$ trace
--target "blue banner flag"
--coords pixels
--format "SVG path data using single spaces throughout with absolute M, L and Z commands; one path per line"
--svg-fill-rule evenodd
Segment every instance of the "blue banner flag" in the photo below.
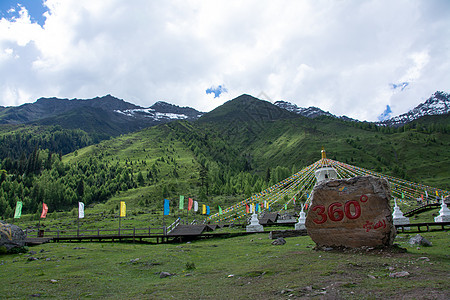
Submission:
M 206 214 L 209 215 L 210 213 L 210 207 L 208 206 L 206 206 Z
M 169 205 L 169 201 L 168 199 L 164 199 L 164 215 L 169 215 L 170 209 Z

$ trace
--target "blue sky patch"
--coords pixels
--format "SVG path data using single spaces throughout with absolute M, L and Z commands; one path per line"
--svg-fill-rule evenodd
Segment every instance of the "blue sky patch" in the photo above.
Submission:
M 378 120 L 381 121 L 383 121 L 389 119 L 391 117 L 392 111 L 389 105 L 386 105 L 386 109 L 383 112 L 383 113 L 378 116 Z
M 43 0 L 0 0 L 0 18 L 4 18 L 8 20 L 12 20 L 15 19 L 20 18 L 20 14 L 21 6 L 25 8 L 30 16 L 31 22 L 37 23 L 41 26 L 43 26 L 45 22 L 45 17 L 42 15 L 49 9 L 43 5 Z
M 218 98 L 223 93 L 227 93 L 228 91 L 223 85 L 220 85 L 216 86 L 211 86 L 210 88 L 206 89 L 206 94 L 214 94 L 214 98 Z
M 390 84 L 392 89 L 394 90 L 398 90 L 403 91 L 409 84 L 409 82 L 404 82 L 396 84 L 392 83 Z

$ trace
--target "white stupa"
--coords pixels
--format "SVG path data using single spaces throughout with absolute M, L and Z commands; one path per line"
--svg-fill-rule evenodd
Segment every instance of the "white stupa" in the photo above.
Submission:
M 395 204 L 394 209 L 394 211 L 392 215 L 393 217 L 393 225 L 401 225 L 410 224 L 410 222 L 409 218 L 405 217 L 404 216 L 397 204 L 395 198 L 394 200 Z M 404 228 L 408 230 L 410 229 L 408 228 Z
M 253 212 L 250 224 L 246 228 L 246 232 L 259 232 L 264 231 L 263 227 L 259 222 L 258 217 L 256 213 L 257 212 Z
M 442 197 L 441 210 L 440 208 L 439 215 L 433 219 L 436 222 L 450 222 L 450 210 L 447 206 L 444 200 L 444 197 Z
M 317 183 L 324 181 L 327 181 L 333 179 L 337 179 L 338 177 L 336 170 L 332 167 L 327 164 L 326 153 L 324 149 L 325 148 L 322 148 L 321 153 L 322 154 L 321 167 L 315 171 L 315 175 Z
M 302 205 L 302 207 L 298 221 L 299 222 L 295 224 L 295 230 L 305 230 L 306 228 L 305 224 L 306 222 L 306 213 L 304 211 L 304 205 Z

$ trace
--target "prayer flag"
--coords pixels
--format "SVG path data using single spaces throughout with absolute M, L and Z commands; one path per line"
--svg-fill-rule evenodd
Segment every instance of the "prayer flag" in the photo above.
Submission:
M 21 217 L 22 205 L 23 205 L 21 201 L 17 201 L 16 206 L 16 208 L 14 218 L 19 218 Z
M 40 218 L 46 218 L 46 216 L 48 211 L 48 207 L 44 202 L 43 205 L 42 212 Z
M 180 195 L 179 205 L 179 209 L 183 210 L 184 208 L 184 196 L 182 195 Z
M 190 198 L 188 200 L 188 210 L 189 212 L 192 208 L 193 204 L 193 200 L 194 199 Z
M 257 202 L 255 205 L 255 212 L 258 211 L 259 211 L 259 205 Z
M 287 210 L 287 202 L 285 205 L 285 210 Z
M 219 207 L 219 215 L 222 215 L 223 213 L 222 209 L 219 205 L 218 209 Z
M 425 191 L 426 198 L 428 198 L 428 194 L 426 190 Z
M 202 214 L 206 214 L 206 205 L 203 204 L 202 207 Z
M 261 205 L 259 205 L 258 208 L 258 212 L 261 213 Z
M 198 202 L 196 201 L 194 201 L 194 212 L 197 212 L 198 210 Z
M 439 196 L 437 189 L 436 191 L 436 196 Z
M 246 205 L 246 213 L 248 214 L 250 211 L 249 205 L 247 203 Z
M 208 206 L 206 206 L 206 214 L 209 215 L 210 213 L 210 207 Z
M 406 198 L 405 197 L 403 191 L 401 197 L 402 195 L 402 199 Z
M 122 217 L 126 217 L 126 205 L 125 201 L 121 201 L 120 204 L 120 215 L 118 216 Z
M 168 199 L 164 199 L 164 215 L 169 215 L 170 213 L 170 201 Z
M 78 218 L 84 218 L 84 203 L 82 202 L 78 202 L 79 206 L 78 208 L 79 210 Z

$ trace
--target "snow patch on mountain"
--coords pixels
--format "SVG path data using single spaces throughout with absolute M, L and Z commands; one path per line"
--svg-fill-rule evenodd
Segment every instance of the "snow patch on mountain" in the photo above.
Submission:
M 323 111 L 319 108 L 311 106 L 312 107 L 305 108 L 299 107 L 296 105 L 292 103 L 284 101 L 277 101 L 273 104 L 281 108 L 309 118 L 314 118 L 325 115 L 326 116 L 330 116 L 335 117 L 335 116 L 328 112 Z
M 122 111 L 120 110 L 114 110 L 114 112 L 125 115 L 129 117 L 141 117 L 152 118 L 155 120 L 167 119 L 174 120 L 179 120 L 186 119 L 190 118 L 187 115 L 183 114 L 172 113 L 164 112 L 158 112 L 151 108 L 144 108 L 140 109 L 130 109 Z

